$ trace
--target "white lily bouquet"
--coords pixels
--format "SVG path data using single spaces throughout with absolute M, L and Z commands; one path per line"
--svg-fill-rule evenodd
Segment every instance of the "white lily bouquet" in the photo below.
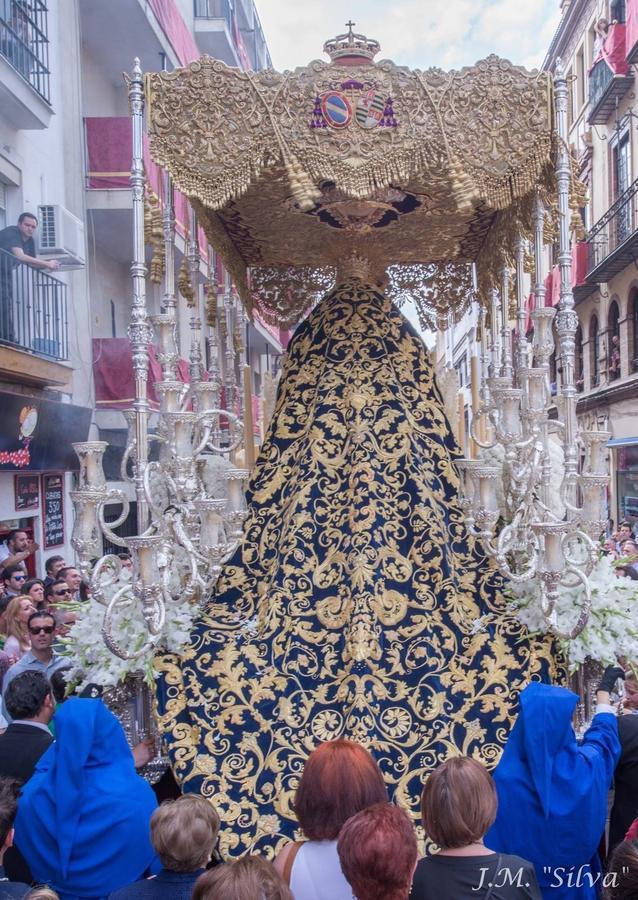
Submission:
M 170 652 L 179 652 L 188 642 L 195 617 L 200 610 L 199 604 L 167 599 L 165 622 L 156 647 L 150 648 L 136 656 L 148 639 L 148 632 L 143 618 L 140 603 L 131 599 L 115 606 L 111 622 L 111 632 L 115 642 L 133 659 L 121 659 L 109 650 L 102 635 L 102 629 L 106 607 L 92 598 L 87 602 L 76 603 L 67 605 L 76 615 L 76 621 L 62 640 L 64 647 L 63 653 L 69 657 L 72 665 L 66 679 L 79 692 L 88 684 L 95 683 L 107 687 L 115 687 L 132 674 L 143 672 L 148 685 L 153 683 L 153 657 L 160 648 Z M 122 569 L 116 582 L 105 577 L 104 597 L 107 602 L 130 580 L 130 570 Z
M 605 665 L 617 664 L 617 657 L 625 657 L 629 660 L 638 661 L 638 581 L 616 575 L 614 562 L 609 556 L 601 556 L 589 577 L 591 588 L 591 610 L 587 624 L 580 634 L 573 639 L 561 641 L 570 670 L 576 670 L 588 657 Z M 540 591 L 537 582 L 530 581 L 519 584 L 509 584 L 510 609 L 533 633 L 544 633 L 549 629 L 541 611 Z M 566 632 L 574 627 L 585 599 L 585 590 L 579 582 L 574 588 L 559 585 L 556 609 L 558 624 L 561 631 Z

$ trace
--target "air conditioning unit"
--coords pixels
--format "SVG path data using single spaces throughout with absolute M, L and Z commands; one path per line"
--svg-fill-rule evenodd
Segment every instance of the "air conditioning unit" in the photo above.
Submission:
M 37 233 L 40 257 L 46 259 L 54 259 L 58 261 L 61 269 L 65 270 L 82 268 L 85 264 L 85 245 L 84 226 L 83 222 L 59 204 L 39 205 L 39 223 Z

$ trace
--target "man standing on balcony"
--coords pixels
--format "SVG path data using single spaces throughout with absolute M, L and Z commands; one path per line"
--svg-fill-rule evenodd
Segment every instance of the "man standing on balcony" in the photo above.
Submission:
M 37 258 L 33 236 L 38 224 L 37 218 L 31 213 L 23 212 L 19 217 L 17 226 L 8 226 L 0 231 L 0 340 L 14 342 L 18 336 L 14 335 L 13 318 L 13 271 L 20 261 L 34 268 L 54 271 L 60 267 L 56 260 L 45 260 Z

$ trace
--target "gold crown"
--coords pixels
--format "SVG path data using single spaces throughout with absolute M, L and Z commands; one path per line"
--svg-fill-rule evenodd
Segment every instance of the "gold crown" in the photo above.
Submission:
M 354 23 L 350 21 L 346 23 L 349 31 L 325 42 L 323 49 L 333 62 L 347 58 L 366 60 L 371 62 L 381 49 L 379 42 L 368 38 L 364 35 L 353 32 Z

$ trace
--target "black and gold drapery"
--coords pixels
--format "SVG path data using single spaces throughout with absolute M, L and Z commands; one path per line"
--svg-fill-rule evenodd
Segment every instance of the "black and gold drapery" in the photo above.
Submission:
M 531 678 L 548 678 L 554 669 L 549 643 L 530 636 L 506 609 L 497 573 L 469 540 L 457 499 L 458 483 L 453 464 L 459 453 L 447 421 L 425 347 L 401 313 L 381 293 L 355 280 L 332 291 L 298 329 L 287 356 L 274 415 L 248 490 L 249 512 L 241 545 L 223 571 L 215 594 L 195 629 L 186 654 L 159 659 L 159 710 L 175 773 L 184 790 L 210 796 L 223 818 L 222 852 L 236 855 L 251 849 L 271 849 L 295 830 L 292 802 L 298 777 L 309 752 L 321 742 L 343 735 L 366 744 L 376 756 L 396 800 L 417 816 L 423 777 L 450 754 L 469 754 L 491 766 L 497 761 L 515 714 L 518 688 Z

